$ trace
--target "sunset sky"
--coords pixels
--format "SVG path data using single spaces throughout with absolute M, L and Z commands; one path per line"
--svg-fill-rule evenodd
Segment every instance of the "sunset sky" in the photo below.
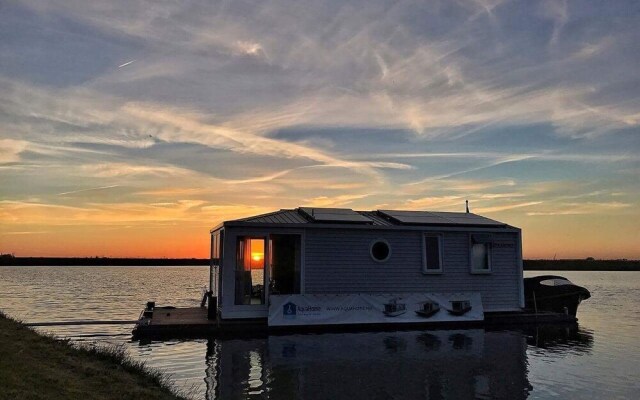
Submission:
M 318 1 L 40 1 L 0 2 L 0 252 L 26 256 L 208 257 L 209 229 L 223 220 L 300 206 L 461 211 L 467 198 L 473 212 L 523 228 L 525 258 L 640 258 L 640 2 L 636 1 Z

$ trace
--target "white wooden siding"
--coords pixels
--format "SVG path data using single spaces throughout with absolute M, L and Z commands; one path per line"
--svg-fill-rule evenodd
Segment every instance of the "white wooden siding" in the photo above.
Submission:
M 382 231 L 310 229 L 305 233 L 305 293 L 359 293 L 394 292 L 399 293 L 428 291 L 433 292 L 476 291 L 481 293 L 485 310 L 491 311 L 520 309 L 520 279 L 518 248 L 518 233 L 493 233 L 493 242 L 500 245 L 492 247 L 491 274 L 474 274 L 470 273 L 469 250 L 469 236 L 473 231 L 455 232 L 442 232 L 443 258 L 443 274 L 422 274 L 422 243 L 423 233 L 418 231 Z M 387 262 L 377 262 L 371 259 L 369 251 L 371 242 L 378 238 L 387 240 L 391 247 L 392 254 Z

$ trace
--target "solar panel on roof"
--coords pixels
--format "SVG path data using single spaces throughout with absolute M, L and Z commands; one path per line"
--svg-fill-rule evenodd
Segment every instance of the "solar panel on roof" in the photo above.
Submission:
M 300 207 L 299 211 L 314 221 L 319 222 L 349 223 L 372 224 L 372 220 L 350 209 L 338 208 L 322 208 Z
M 379 212 L 393 220 L 400 223 L 409 224 L 441 224 L 447 222 L 442 218 L 440 217 L 428 212 L 416 211 L 407 211 L 385 210 L 379 210 Z
M 436 212 L 422 211 L 408 211 L 386 210 L 379 210 L 380 213 L 402 224 L 419 225 L 469 225 L 500 226 L 505 226 L 501 223 L 484 217 L 469 213 Z
M 448 216 L 446 218 L 458 224 L 486 225 L 489 226 L 503 226 L 504 224 L 481 216 L 470 213 L 459 213 L 461 214 L 456 214 Z

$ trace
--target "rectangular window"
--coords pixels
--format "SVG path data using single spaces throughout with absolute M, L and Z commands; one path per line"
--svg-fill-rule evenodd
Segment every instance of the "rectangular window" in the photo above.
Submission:
M 220 271 L 222 266 L 224 235 L 223 230 L 220 230 L 211 235 L 210 269 L 210 277 L 209 288 L 212 292 L 214 297 L 219 297 L 219 290 L 221 286 L 220 281 Z
M 220 253 L 220 232 L 217 232 L 211 236 L 211 260 L 213 265 L 219 265 Z
M 423 243 L 423 273 L 442 273 L 442 243 L 440 235 L 425 235 Z
M 471 247 L 470 251 L 471 267 L 471 272 L 476 273 L 486 273 L 491 272 L 491 235 L 479 234 L 477 235 L 471 235 Z

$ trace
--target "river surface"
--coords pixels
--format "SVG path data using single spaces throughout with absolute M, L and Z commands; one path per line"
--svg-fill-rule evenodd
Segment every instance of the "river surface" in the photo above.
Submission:
M 242 340 L 178 340 L 145 342 L 131 341 L 130 325 L 62 326 L 37 329 L 77 342 L 123 345 L 133 357 L 170 374 L 177 386 L 202 399 L 462 399 L 525 399 L 640 399 L 640 306 L 640 272 L 557 272 L 590 290 L 593 296 L 581 305 L 578 312 L 579 326 L 572 328 L 548 328 L 486 331 L 482 329 L 284 335 Z M 202 287 L 207 284 L 208 267 L 0 267 L 0 310 L 25 322 L 57 321 L 85 319 L 110 320 L 132 320 L 137 318 L 146 301 L 155 300 L 158 305 L 193 306 L 199 303 Z M 526 277 L 545 273 L 528 271 Z

